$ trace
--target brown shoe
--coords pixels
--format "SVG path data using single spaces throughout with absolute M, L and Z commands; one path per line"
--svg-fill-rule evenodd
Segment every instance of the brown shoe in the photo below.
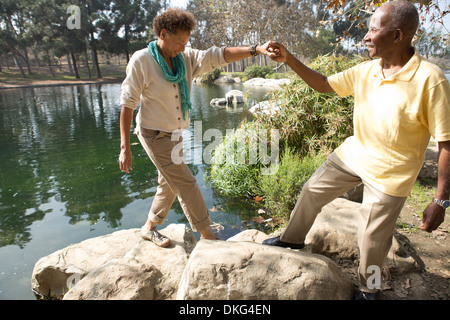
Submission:
M 170 245 L 170 239 L 160 233 L 155 229 L 151 231 L 144 230 L 142 227 L 141 232 L 141 237 L 145 240 L 150 241 L 157 245 L 157 246 L 165 248 L 166 247 Z

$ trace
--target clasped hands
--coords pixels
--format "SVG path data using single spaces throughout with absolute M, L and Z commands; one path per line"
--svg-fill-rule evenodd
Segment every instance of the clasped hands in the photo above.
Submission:
M 286 62 L 289 53 L 287 49 L 281 44 L 275 41 L 268 41 L 261 47 L 262 51 L 261 53 L 269 57 L 273 60 L 277 62 Z

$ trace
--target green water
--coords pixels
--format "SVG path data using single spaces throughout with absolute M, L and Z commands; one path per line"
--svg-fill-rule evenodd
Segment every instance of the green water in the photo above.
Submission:
M 132 135 L 133 171 L 129 176 L 119 171 L 117 162 L 120 143 L 119 119 L 120 115 L 120 84 L 94 85 L 0 90 L 0 295 L 0 299 L 35 299 L 30 284 L 34 264 L 42 257 L 71 244 L 124 229 L 138 228 L 145 222 L 157 185 L 157 171 L 138 142 L 136 137 Z M 192 122 L 201 121 L 203 132 L 210 128 L 217 128 L 225 135 L 227 129 L 237 128 L 242 120 L 253 118 L 249 112 L 241 108 L 217 109 L 208 105 L 211 99 L 223 96 L 232 89 L 247 90 L 238 85 L 208 86 L 194 86 L 191 99 L 193 103 Z M 249 202 L 247 207 L 243 203 L 221 198 L 204 178 L 207 164 L 189 165 L 201 188 L 214 222 L 225 226 L 220 236 L 225 239 L 252 225 L 250 218 L 256 211 Z M 172 223 L 188 223 L 177 201 L 162 228 Z M 263 100 L 266 90 L 251 89 L 249 95 L 257 100 Z M 192 148 L 204 148 L 210 141 Z

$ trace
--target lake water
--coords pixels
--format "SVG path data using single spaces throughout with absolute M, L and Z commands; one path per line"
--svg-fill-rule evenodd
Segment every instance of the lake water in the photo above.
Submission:
M 1 299 L 36 299 L 31 290 L 31 276 L 35 263 L 41 258 L 71 244 L 124 229 L 139 228 L 145 223 L 157 185 L 157 171 L 138 142 L 136 136 L 132 135 L 133 172 L 128 175 L 121 172 L 118 166 L 118 158 L 120 143 L 119 119 L 120 115 L 120 84 L 94 85 L 17 89 L 0 90 L 0 298 Z M 212 108 L 209 103 L 211 99 L 225 96 L 228 91 L 235 89 L 246 91 L 256 101 L 264 100 L 267 91 L 263 89 L 243 89 L 241 85 L 202 86 L 194 85 L 191 99 L 193 103 L 191 132 L 196 121 L 201 121 L 203 132 L 210 128 L 217 128 L 225 135 L 227 129 L 237 128 L 243 119 L 252 119 L 252 115 L 243 108 Z M 224 229 L 220 235 L 225 239 L 249 227 L 253 227 L 250 217 L 255 216 L 257 211 L 250 201 L 243 203 L 221 198 L 204 178 L 207 165 L 202 163 L 190 165 L 210 209 L 213 222 L 223 225 Z M 188 223 L 177 200 L 161 229 L 172 223 Z M 202 145 L 194 145 L 192 152 L 208 146 L 208 141 Z

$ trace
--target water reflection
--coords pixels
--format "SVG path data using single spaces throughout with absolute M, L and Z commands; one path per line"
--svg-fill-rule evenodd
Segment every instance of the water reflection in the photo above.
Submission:
M 117 161 L 120 143 L 120 103 L 120 84 L 0 90 L 0 99 L 0 239 L 0 299 L 15 299 L 34 298 L 30 291 L 29 283 L 33 266 L 39 258 L 70 244 L 125 228 L 137 228 L 144 222 L 157 186 L 157 172 L 134 135 L 132 136 L 133 174 L 126 175 L 120 172 Z M 193 122 L 202 120 L 202 131 L 217 127 L 225 136 L 226 129 L 236 128 L 243 119 L 251 119 L 252 115 L 243 110 L 214 109 L 209 104 L 211 99 L 224 96 L 228 91 L 242 87 L 228 86 L 194 86 L 192 93 L 193 110 L 191 114 Z M 238 214 L 239 210 L 224 204 L 225 200 L 217 196 L 203 177 L 207 165 L 202 164 L 190 166 L 199 183 L 209 208 L 223 208 L 212 212 L 213 220 L 232 230 L 233 226 L 245 227 Z M 188 223 L 177 201 L 171 211 L 167 223 Z M 265 91 L 256 92 L 252 89 L 251 95 L 263 98 Z M 206 144 L 193 147 L 204 148 Z
M 116 123 L 118 118 L 117 105 L 111 104 L 117 97 L 116 90 L 102 90 L 95 86 L 16 90 L 1 95 L 0 131 L 0 147 L 2 151 L 0 158 L 2 169 L 0 185 L 0 213 L 1 246 L 15 244 L 21 247 L 31 239 L 28 228 L 33 221 L 40 220 L 52 209 L 42 210 L 42 205 L 51 202 L 50 199 L 64 204 L 64 214 L 70 217 L 70 224 L 84 219 L 93 222 L 97 221 L 102 213 L 106 213 L 105 218 L 112 227 L 116 227 L 122 217 L 120 209 L 130 202 L 126 185 L 122 185 L 122 176 L 116 171 L 116 146 L 109 142 L 117 133 Z M 148 171 L 141 173 L 152 178 Z

